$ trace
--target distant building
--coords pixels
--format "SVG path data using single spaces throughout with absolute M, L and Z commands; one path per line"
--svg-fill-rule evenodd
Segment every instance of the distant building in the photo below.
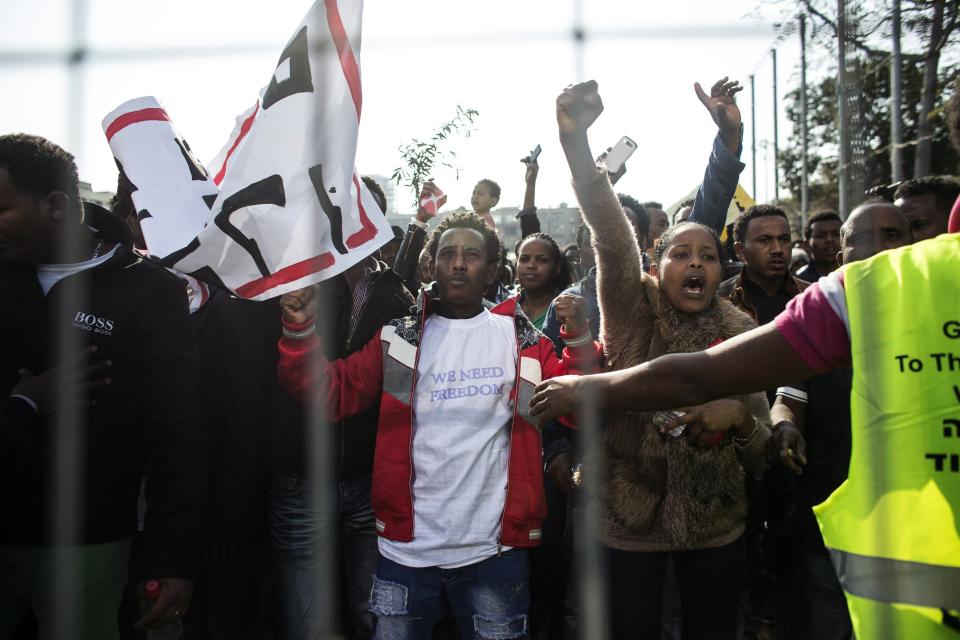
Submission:
M 542 232 L 554 238 L 560 247 L 575 241 L 577 228 L 582 223 L 579 209 L 567 206 L 566 203 L 561 203 L 561 207 L 538 209 L 537 213 Z M 508 253 L 513 257 L 515 245 L 520 238 L 520 223 L 516 215 L 520 209 L 516 207 L 504 207 L 490 211 Z M 406 229 L 413 215 L 390 213 L 386 216 L 390 224 Z M 428 233 L 444 218 L 454 213 L 471 211 L 464 206 L 451 210 L 443 210 L 431 222 Z
M 552 208 L 538 208 L 537 214 L 542 232 L 549 235 L 561 246 L 575 241 L 577 228 L 581 222 L 579 209 L 570 207 L 562 202 L 560 207 Z M 516 216 L 519 211 L 518 207 L 504 207 L 491 212 L 508 252 L 512 254 L 516 243 L 520 238 L 520 223 Z
M 384 176 L 375 174 L 369 174 L 369 177 L 373 179 L 383 190 L 387 201 L 387 214 L 393 214 L 397 212 L 396 203 L 396 184 L 390 179 Z
M 386 215 L 388 221 L 391 226 L 397 226 L 405 230 L 413 217 L 412 215 L 404 214 L 400 214 L 388 212 L 387 217 Z
M 91 184 L 86 182 L 80 181 L 79 183 L 81 200 L 93 202 L 102 206 L 109 208 L 111 199 L 113 198 L 115 194 L 109 191 L 101 191 L 97 192 L 92 190 Z

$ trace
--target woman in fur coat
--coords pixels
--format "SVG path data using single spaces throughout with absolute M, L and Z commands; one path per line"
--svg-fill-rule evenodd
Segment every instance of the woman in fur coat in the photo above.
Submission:
M 695 408 L 676 408 L 681 416 L 610 410 L 603 415 L 603 460 L 595 462 L 600 489 L 597 504 L 600 542 L 606 548 L 610 610 L 611 638 L 659 638 L 664 567 L 668 557 L 673 557 L 680 591 L 685 638 L 735 638 L 743 574 L 745 514 L 744 471 L 761 472 L 770 423 L 768 404 L 763 393 L 720 400 Z M 665 232 L 656 250 L 650 276 L 643 272 L 638 246 L 607 177 L 593 162 L 586 131 L 604 109 L 594 81 L 568 87 L 556 100 L 561 142 L 574 178 L 574 186 L 584 218 L 591 231 L 597 263 L 597 286 L 601 314 L 600 331 L 608 371 L 628 368 L 667 353 L 699 351 L 751 329 L 754 321 L 715 294 L 721 281 L 721 245 L 714 231 L 696 223 L 684 223 Z

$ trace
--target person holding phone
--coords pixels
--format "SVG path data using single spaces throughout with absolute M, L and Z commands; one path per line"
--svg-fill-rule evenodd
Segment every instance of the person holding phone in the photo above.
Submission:
M 517 215 L 521 228 L 521 239 L 542 231 L 535 204 L 536 183 L 539 172 L 538 158 L 542 147 L 538 144 L 529 155 L 520 160 L 525 166 L 525 189 L 523 205 Z
M 664 433 L 680 425 L 658 426 L 654 414 L 611 411 L 605 414 L 603 460 L 585 460 L 585 475 L 599 484 L 599 538 L 607 556 L 611 637 L 659 637 L 667 559 L 673 559 L 683 604 L 684 632 L 692 637 L 735 637 L 743 568 L 746 501 L 743 486 L 744 467 L 757 472 L 766 466 L 765 444 L 769 436 L 769 409 L 763 394 L 728 397 L 702 407 L 681 410 L 687 427 L 677 438 Z M 614 193 L 606 173 L 594 165 L 586 132 L 604 109 L 594 81 L 567 87 L 557 99 L 557 117 L 561 143 L 574 179 L 574 189 L 593 239 L 597 264 L 597 286 L 601 317 L 600 335 L 609 372 L 627 368 L 662 354 L 695 351 L 745 332 L 754 326 L 750 318 L 716 295 L 721 279 L 720 242 L 715 232 L 701 224 L 687 223 L 666 232 L 656 250 L 650 276 L 643 271 L 639 244 L 633 240 L 628 219 Z

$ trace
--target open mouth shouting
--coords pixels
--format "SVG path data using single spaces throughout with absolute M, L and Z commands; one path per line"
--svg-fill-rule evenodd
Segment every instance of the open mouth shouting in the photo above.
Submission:
M 684 278 L 681 285 L 681 290 L 686 297 L 699 298 L 703 296 L 705 289 L 705 281 L 703 277 L 698 275 L 691 275 Z

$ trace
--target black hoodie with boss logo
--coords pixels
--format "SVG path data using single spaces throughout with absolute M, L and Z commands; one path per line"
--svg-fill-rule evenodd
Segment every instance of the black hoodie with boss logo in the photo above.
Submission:
M 138 527 L 137 505 L 142 477 L 146 476 L 147 510 L 144 531 L 152 576 L 192 578 L 195 570 L 206 497 L 205 438 L 198 412 L 197 351 L 183 282 L 157 264 L 132 252 L 121 221 L 105 210 L 87 212 L 89 223 L 106 243 L 119 243 L 113 256 L 105 262 L 56 282 L 44 297 L 33 267 L 0 264 L 0 391 L 9 394 L 22 367 L 38 373 L 56 365 L 70 353 L 59 354 L 56 336 L 63 331 L 77 340 L 76 349 L 97 345 L 96 357 L 109 359 L 111 384 L 93 391 L 94 405 L 80 410 L 76 453 L 80 465 L 69 498 L 80 518 L 74 533 L 56 523 L 54 494 L 57 476 L 66 467 L 55 460 L 56 420 L 46 419 L 19 440 L 10 465 L 0 471 L 0 544 L 95 544 L 131 537 Z

